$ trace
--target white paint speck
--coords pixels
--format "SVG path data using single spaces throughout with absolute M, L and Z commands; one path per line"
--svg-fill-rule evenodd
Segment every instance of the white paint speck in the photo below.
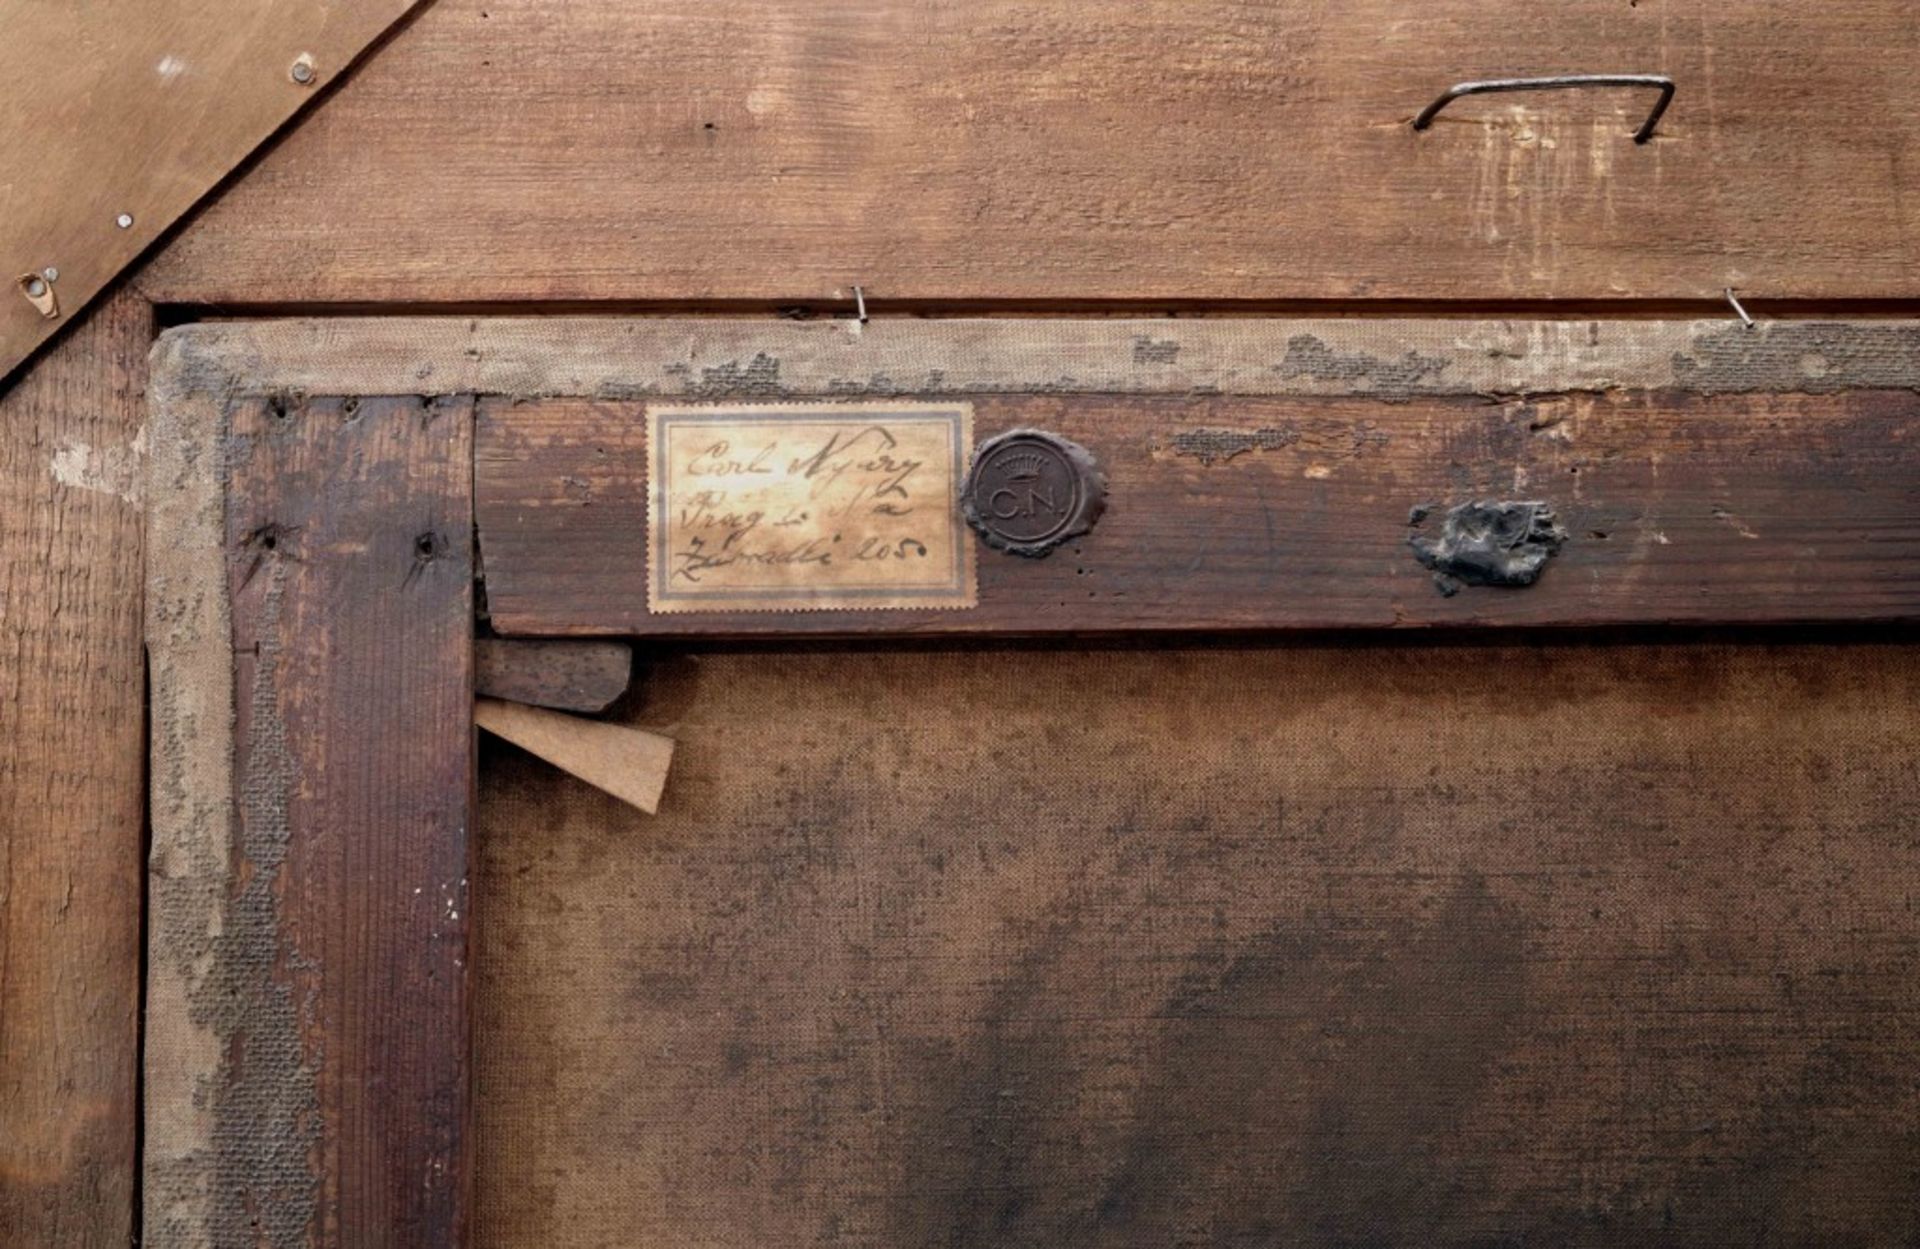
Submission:
M 162 56 L 156 63 L 155 68 L 156 74 L 163 83 L 170 83 L 186 71 L 187 63 L 182 59 L 170 54 Z
M 108 494 L 128 502 L 139 503 L 142 492 L 142 464 L 145 448 L 144 427 L 130 445 L 97 449 L 79 440 L 64 441 L 59 445 L 49 463 L 50 473 L 57 482 L 68 487 Z

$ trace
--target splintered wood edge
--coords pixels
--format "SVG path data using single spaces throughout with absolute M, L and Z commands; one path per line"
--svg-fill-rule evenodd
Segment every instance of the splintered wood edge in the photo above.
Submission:
M 675 746 L 673 739 L 638 728 L 581 718 L 556 711 L 493 699 L 475 700 L 474 719 L 479 727 L 518 746 L 649 815 L 657 812 Z

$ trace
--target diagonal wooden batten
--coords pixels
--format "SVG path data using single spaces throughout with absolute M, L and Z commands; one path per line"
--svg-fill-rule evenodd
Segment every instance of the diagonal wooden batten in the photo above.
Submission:
M 121 271 L 357 58 L 367 46 L 413 6 L 415 0 L 348 0 L 325 5 L 255 0 L 238 21 L 233 6 L 193 0 L 150 0 L 138 5 L 10 5 L 0 46 L 0 204 L 0 261 L 7 283 L 0 291 L 0 379 L 75 316 Z

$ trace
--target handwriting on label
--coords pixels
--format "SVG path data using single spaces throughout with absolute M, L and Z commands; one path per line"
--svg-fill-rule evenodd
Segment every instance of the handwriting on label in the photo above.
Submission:
M 797 405 L 650 406 L 647 411 L 649 446 L 649 608 L 654 612 L 963 608 L 976 604 L 973 545 L 959 516 L 958 495 L 971 442 L 971 408 L 968 404 L 898 402 Z

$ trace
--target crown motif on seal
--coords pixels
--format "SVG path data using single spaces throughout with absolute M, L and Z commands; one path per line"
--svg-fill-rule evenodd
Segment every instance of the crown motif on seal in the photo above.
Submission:
M 1044 473 L 1050 462 L 1047 456 L 1034 452 L 1016 452 L 1003 458 L 999 463 L 1010 481 L 1023 481 L 1036 479 Z

